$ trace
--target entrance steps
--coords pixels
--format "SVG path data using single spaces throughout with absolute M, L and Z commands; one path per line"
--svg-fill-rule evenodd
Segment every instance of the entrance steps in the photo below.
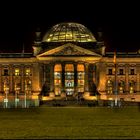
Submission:
M 98 105 L 98 101 L 88 100 L 78 100 L 74 99 L 73 101 L 70 97 L 70 99 L 62 100 L 56 100 L 46 101 L 42 101 L 40 102 L 40 106 L 61 106 L 59 107 L 66 106 L 97 106 Z

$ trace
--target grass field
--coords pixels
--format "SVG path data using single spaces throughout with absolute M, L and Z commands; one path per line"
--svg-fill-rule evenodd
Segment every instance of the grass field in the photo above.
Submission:
M 127 138 L 133 139 L 140 138 L 140 111 L 138 107 L 111 108 L 105 107 L 49 107 L 39 107 L 41 108 L 19 109 L 0 109 L 0 139 L 44 139 L 91 139 L 104 139 L 102 138 L 110 139 L 114 138 L 121 139 L 129 139 Z

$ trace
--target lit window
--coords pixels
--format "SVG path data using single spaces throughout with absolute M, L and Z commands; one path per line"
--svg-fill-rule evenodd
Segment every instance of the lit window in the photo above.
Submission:
M 66 64 L 65 67 L 65 86 L 66 90 L 65 88 L 66 92 L 66 95 L 72 95 L 74 92 L 74 65 L 72 64 Z
M 19 68 L 16 68 L 15 71 L 15 76 L 19 76 Z
M 25 83 L 25 90 L 27 90 L 27 91 L 31 90 L 31 82 L 32 84 L 31 80 L 26 80 Z
M 19 92 L 21 88 L 21 83 L 15 83 L 15 87 L 14 88 L 16 89 L 14 90 Z
M 78 92 L 84 92 L 84 81 L 85 83 L 84 78 L 85 74 L 84 69 L 84 65 L 82 64 L 78 64 L 77 67 L 77 73 L 78 83 L 77 88 L 78 86 Z
M 73 64 L 66 64 L 65 67 L 65 71 L 71 71 L 69 72 L 74 71 L 74 67 Z
M 25 71 L 25 75 L 28 76 L 31 74 L 30 68 L 27 68 Z
M 131 98 L 131 101 L 135 101 L 135 98 Z
M 112 94 L 113 92 L 113 82 L 110 80 L 107 81 L 107 85 L 106 89 L 108 94 Z
M 4 89 L 2 90 L 7 91 L 9 90 L 9 85 L 6 83 L 4 83 L 4 88 L 3 86 Z
M 62 72 L 62 68 L 61 64 L 56 64 L 54 67 L 54 88 L 55 94 L 56 96 L 61 94 L 61 82 Z
M 124 93 L 125 86 L 125 82 L 121 80 L 118 85 L 119 85 L 119 93 Z
M 133 80 L 129 82 L 129 88 L 130 94 L 134 93 L 135 91 L 135 82 Z
M 57 72 L 61 72 L 62 71 L 62 67 L 61 64 L 56 64 L 54 68 L 55 73 L 57 70 Z
M 119 93 L 123 93 L 123 87 L 119 87 Z

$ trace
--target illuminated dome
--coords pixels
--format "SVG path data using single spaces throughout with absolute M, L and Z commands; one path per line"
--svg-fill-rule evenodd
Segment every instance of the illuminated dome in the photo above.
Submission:
M 42 41 L 45 42 L 96 42 L 96 40 L 92 33 L 83 25 L 78 23 L 61 23 L 59 24 L 58 24 L 54 26 L 47 32 Z

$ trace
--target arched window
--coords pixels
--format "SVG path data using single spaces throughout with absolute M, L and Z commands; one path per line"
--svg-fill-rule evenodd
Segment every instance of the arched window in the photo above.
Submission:
M 72 64 L 66 64 L 65 67 L 65 86 L 66 94 L 68 95 L 72 95 L 74 92 L 74 65 Z
M 15 68 L 14 70 L 14 74 L 15 76 L 19 76 L 20 74 L 20 69 L 19 68 Z
M 82 64 L 78 64 L 77 67 L 77 71 L 79 71 L 82 72 L 80 71 L 84 72 L 84 65 Z
M 69 72 L 73 72 L 74 70 L 74 65 L 72 64 L 66 64 L 65 67 L 65 71 Z
M 25 70 L 25 74 L 26 76 L 30 76 L 31 74 L 31 68 L 30 67 L 26 67 Z
M 62 67 L 61 64 L 56 64 L 54 67 L 54 71 L 57 72 L 61 72 L 62 71 Z
M 84 80 L 85 72 L 84 65 L 82 64 L 78 64 L 77 67 L 77 78 L 78 82 L 77 86 L 78 88 L 78 92 L 84 92 Z
M 62 68 L 61 64 L 56 64 L 54 67 L 54 89 L 55 95 L 60 95 L 61 93 L 61 82 L 62 72 Z

